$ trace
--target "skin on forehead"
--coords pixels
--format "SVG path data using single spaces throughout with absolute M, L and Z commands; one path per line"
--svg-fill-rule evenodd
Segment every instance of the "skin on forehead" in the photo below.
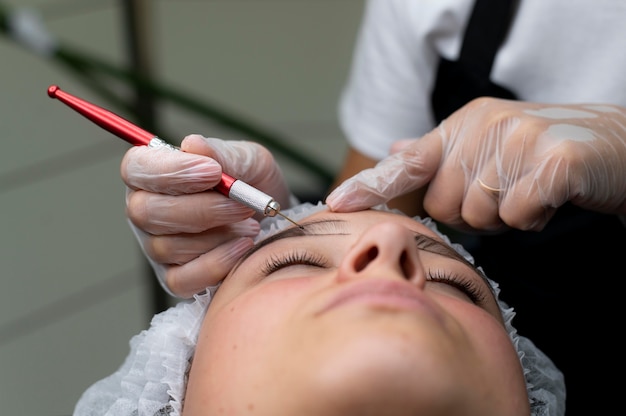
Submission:
M 341 220 L 309 227 L 309 235 L 278 239 L 269 244 L 263 243 L 233 270 L 215 294 L 201 329 L 188 383 L 184 415 L 245 414 L 266 415 L 285 414 L 342 416 L 370 411 L 391 415 L 434 414 L 495 414 L 516 416 L 529 414 L 526 386 L 517 354 L 501 321 L 495 300 L 491 306 L 478 306 L 470 301 L 457 289 L 441 283 L 425 284 L 426 265 L 477 280 L 481 279 L 472 268 L 438 246 L 432 246 L 430 251 L 415 249 L 415 234 L 421 233 L 441 242 L 436 232 L 410 218 L 386 212 L 364 211 L 350 214 L 317 213 L 302 221 Z M 352 275 L 346 271 L 351 259 L 359 258 L 361 248 L 378 240 L 380 265 Z M 268 264 L 284 255 L 305 252 L 324 262 L 323 267 L 298 264 L 283 268 L 266 276 L 264 271 Z M 396 262 L 384 263 L 388 247 L 401 248 L 416 264 L 408 269 L 417 276 L 414 282 L 399 274 Z

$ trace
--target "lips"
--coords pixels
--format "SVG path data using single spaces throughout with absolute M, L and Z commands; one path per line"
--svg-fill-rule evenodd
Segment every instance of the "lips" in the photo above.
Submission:
M 429 299 L 425 296 L 423 291 L 417 288 L 408 282 L 380 279 L 365 279 L 358 282 L 352 283 L 347 285 L 332 297 L 329 302 L 325 303 L 316 315 L 320 315 L 332 310 L 350 305 L 358 304 L 366 307 L 384 309 L 397 310 L 422 311 L 432 315 L 439 319 L 441 318 L 438 312 Z

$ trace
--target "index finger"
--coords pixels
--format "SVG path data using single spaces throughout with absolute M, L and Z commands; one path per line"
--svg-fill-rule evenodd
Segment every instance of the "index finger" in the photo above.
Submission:
M 368 208 L 388 201 L 394 198 L 425 186 L 435 174 L 440 164 L 442 149 L 441 132 L 436 129 L 397 152 L 380 161 L 374 168 L 367 169 L 346 180 L 329 195 L 326 201 L 333 211 L 342 212 L 355 211 Z
M 221 178 L 222 168 L 216 161 L 208 157 L 184 152 L 176 151 L 166 148 L 150 148 L 146 146 L 137 146 L 129 149 L 125 154 L 121 162 L 120 171 L 122 179 L 127 186 L 132 189 L 141 189 L 152 192 L 174 195 L 194 193 L 208 190 L 214 187 Z

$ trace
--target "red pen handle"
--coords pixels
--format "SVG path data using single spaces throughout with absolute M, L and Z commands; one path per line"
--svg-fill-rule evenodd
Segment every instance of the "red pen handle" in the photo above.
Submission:
M 220 181 L 214 188 L 214 190 L 222 194 L 222 195 L 229 196 L 230 190 L 232 186 L 237 179 L 236 179 L 229 175 L 223 172 L 222 171 L 222 176 Z
M 48 88 L 48 95 L 59 100 L 77 112 L 101 127 L 135 146 L 145 145 L 166 146 L 178 150 L 175 146 L 170 145 L 155 135 L 143 129 L 114 113 L 61 90 L 58 86 L 53 85 Z M 273 216 L 280 213 L 280 205 L 273 198 L 259 190 L 225 173 L 222 173 L 221 180 L 213 189 L 225 196 L 241 203 L 267 216 Z
M 52 98 L 56 98 L 65 104 L 104 129 L 123 139 L 129 143 L 136 146 L 147 145 L 157 136 L 141 128 L 129 121 L 114 113 L 61 90 L 58 86 L 53 85 L 48 88 L 48 95 Z M 221 180 L 213 189 L 228 197 L 232 184 L 237 180 L 223 172 Z
M 48 95 L 52 98 L 56 98 L 96 124 L 133 145 L 148 145 L 155 135 L 139 127 L 127 120 L 101 107 L 95 105 L 63 91 L 57 85 L 53 85 L 48 88 Z

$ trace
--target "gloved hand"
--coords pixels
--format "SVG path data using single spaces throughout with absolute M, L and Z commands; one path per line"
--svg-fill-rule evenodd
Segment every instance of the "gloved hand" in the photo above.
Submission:
M 220 180 L 222 171 L 259 189 L 276 199 L 283 209 L 289 207 L 290 194 L 284 177 L 270 152 L 259 144 L 243 141 L 227 141 L 190 134 L 181 142 L 181 152 L 165 148 L 132 147 L 126 153 L 121 164 L 121 176 L 127 186 L 126 212 L 130 225 L 164 289 L 171 295 L 185 298 L 217 284 L 223 279 L 242 254 L 253 245 L 253 237 L 258 234 L 261 215 L 237 202 L 211 190 Z
M 365 170 L 344 182 L 327 197 L 326 201 L 332 210 L 340 212 L 353 211 L 377 205 L 416 189 L 428 186 L 423 200 L 424 208 L 431 217 L 458 229 L 499 231 L 509 227 L 525 230 L 542 230 L 558 207 L 569 201 L 583 208 L 605 213 L 626 214 L 626 108 L 608 105 L 549 105 L 488 98 L 479 98 L 467 104 L 422 138 L 399 142 L 392 149 L 392 154 L 370 169 Z

